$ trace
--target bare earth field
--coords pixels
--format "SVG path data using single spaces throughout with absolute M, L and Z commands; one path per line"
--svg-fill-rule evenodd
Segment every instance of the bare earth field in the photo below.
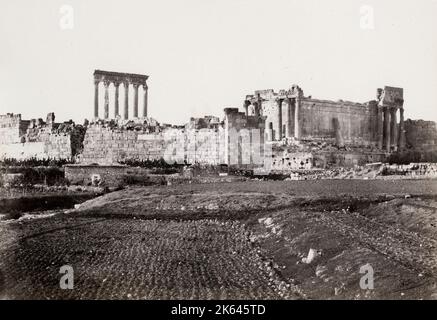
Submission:
M 88 201 L 75 210 L 60 210 L 57 214 L 37 219 L 24 219 L 0 222 L 0 297 L 6 299 L 246 299 L 437 299 L 437 181 L 429 180 L 321 180 L 317 181 L 241 182 L 133 188 L 111 193 Z M 360 267 L 369 263 L 374 270 L 374 290 L 362 290 L 359 285 Z M 74 267 L 74 290 L 59 289 L 60 269 L 64 264 Z M 311 262 L 306 261 L 310 249 L 317 253 Z

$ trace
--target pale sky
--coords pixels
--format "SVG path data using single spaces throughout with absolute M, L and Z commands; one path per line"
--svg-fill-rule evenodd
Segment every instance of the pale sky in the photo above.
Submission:
M 386 85 L 404 87 L 405 117 L 437 121 L 437 0 L 371 0 L 367 1 L 349 0 L 314 1 L 304 0 L 181 0 L 177 1 L 111 0 L 60 0 L 0 0 L 0 115 L 8 112 L 21 113 L 24 119 L 45 117 L 48 112 L 55 112 L 57 122 L 71 119 L 81 123 L 84 118 L 92 118 L 94 89 L 92 73 L 94 69 L 145 74 L 149 75 L 149 115 L 161 122 L 178 124 L 185 123 L 191 116 L 216 115 L 222 117 L 224 107 L 232 106 L 242 108 L 244 96 L 258 89 L 285 89 L 296 83 L 308 94 L 315 98 L 364 102 L 375 98 L 376 88 Z M 359 9 L 366 5 L 373 8 L 374 29 L 362 29 L 363 14 Z M 73 7 L 73 29 L 65 29 L 65 12 L 59 11 L 64 4 Z

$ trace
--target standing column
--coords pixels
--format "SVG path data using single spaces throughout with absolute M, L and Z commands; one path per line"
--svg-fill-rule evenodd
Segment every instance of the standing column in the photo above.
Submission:
M 390 152 L 390 143 L 391 139 L 390 124 L 390 111 L 388 107 L 384 107 L 384 132 L 385 130 L 384 139 L 384 144 L 387 152 Z
M 294 137 L 295 127 L 296 126 L 295 121 L 296 106 L 296 102 L 295 98 L 289 98 L 289 102 L 291 106 L 290 122 L 291 126 L 290 130 L 290 134 L 289 138 Z
M 274 140 L 273 135 L 273 126 L 272 122 L 270 122 L 268 123 L 267 136 L 267 141 L 272 141 Z
M 253 102 L 254 109 L 255 113 L 255 116 L 259 116 L 260 114 L 259 110 L 260 108 L 258 102 Z
M 114 116 L 116 119 L 119 115 L 119 87 L 120 83 L 118 82 L 114 82 L 115 92 L 115 99 L 114 112 Z
M 250 101 L 246 100 L 244 102 L 244 106 L 246 117 L 248 116 L 248 110 L 250 103 L 251 105 Z
M 110 82 L 108 81 L 104 81 L 105 92 L 104 101 L 104 118 L 107 119 L 109 118 L 109 97 L 108 88 L 110 84 Z
M 397 108 L 391 108 L 391 148 L 397 149 L 397 113 Z
M 398 146 L 400 150 L 403 150 L 405 147 L 405 143 L 406 141 L 405 137 L 404 118 L 404 109 L 402 108 L 400 108 L 400 120 L 399 133 L 399 137 Z
M 148 114 L 148 88 L 147 84 L 143 84 L 143 92 L 144 96 L 143 107 L 143 117 L 146 118 L 147 118 Z
M 377 131 L 378 137 L 377 141 L 378 149 L 382 150 L 383 146 L 384 129 L 383 114 L 383 108 L 381 107 L 377 107 Z
M 124 119 L 127 120 L 128 120 L 129 116 L 128 110 L 129 92 L 129 81 L 128 83 L 127 81 L 123 83 L 125 89 L 124 104 Z
M 294 137 L 297 139 L 301 138 L 300 137 L 299 119 L 300 100 L 300 98 L 299 97 L 297 98 L 296 99 L 294 116 Z
M 261 115 L 262 103 L 263 99 L 260 96 L 260 94 L 257 95 L 257 100 L 256 115 L 259 116 Z
M 134 90 L 134 105 L 133 116 L 134 118 L 138 118 L 138 89 L 139 85 L 137 84 L 133 84 Z
M 94 81 L 95 87 L 94 104 L 94 118 L 98 118 L 99 117 L 98 112 L 99 114 L 99 82 L 101 81 L 96 80 Z
M 287 112 L 286 131 L 286 137 L 289 138 L 293 136 L 293 131 L 292 124 L 294 115 L 293 114 L 293 100 L 290 98 L 288 98 L 287 101 L 288 106 L 287 107 Z
M 286 115 L 287 113 L 286 126 L 286 136 L 287 138 L 291 137 L 291 129 L 292 118 L 291 120 L 292 114 L 292 107 L 290 103 L 290 100 L 288 100 L 287 106 L 287 110 Z
M 282 138 L 282 105 L 283 99 L 278 99 L 276 100 L 277 104 L 277 135 L 276 140 L 280 141 Z

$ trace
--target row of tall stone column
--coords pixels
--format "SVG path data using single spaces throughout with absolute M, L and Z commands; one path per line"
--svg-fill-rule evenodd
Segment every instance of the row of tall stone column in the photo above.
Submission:
M 144 96 L 142 112 L 143 113 L 143 117 L 147 117 L 148 97 L 148 87 L 146 84 L 140 85 L 141 84 L 135 83 L 131 85 L 133 85 L 134 91 L 134 96 L 133 117 L 138 118 L 139 111 L 138 102 L 138 90 L 140 86 L 144 87 L 143 88 L 143 94 Z M 109 118 L 109 86 L 111 83 L 111 81 L 105 80 L 103 82 L 105 91 L 104 94 L 104 112 L 103 116 L 105 120 Z M 123 82 L 124 90 L 124 106 L 123 119 L 129 119 L 129 82 Z M 114 86 L 115 90 L 114 101 L 114 118 L 121 116 L 120 112 L 119 103 L 119 90 L 120 82 L 112 82 Z M 94 107 L 94 117 L 99 119 L 99 85 L 100 81 L 96 79 L 95 84 Z
M 110 117 L 109 112 L 109 87 L 111 83 L 113 84 L 115 89 L 114 102 L 114 118 L 121 117 L 119 103 L 119 87 L 122 83 L 124 87 L 124 110 L 122 118 L 126 120 L 129 119 L 129 88 L 131 84 L 134 89 L 134 96 L 133 117 L 137 119 L 139 115 L 138 108 L 138 89 L 142 85 L 144 98 L 143 103 L 143 117 L 148 117 L 148 87 L 146 82 L 149 76 L 145 75 L 113 72 L 109 71 L 95 70 L 94 75 L 95 94 L 94 95 L 94 117 L 99 119 L 99 85 L 101 81 L 104 86 L 104 107 L 103 118 L 107 119 Z
M 293 137 L 296 139 L 300 138 L 299 114 L 300 104 L 300 98 L 280 98 L 276 99 L 277 107 L 277 125 L 276 129 L 278 141 L 284 137 L 289 138 Z M 283 109 L 282 107 L 285 100 L 287 108 L 285 122 L 285 134 L 283 131 Z
M 404 114 L 404 109 L 396 107 L 388 106 L 378 107 L 378 148 L 386 151 L 387 152 L 395 151 L 399 149 L 404 149 L 406 139 L 405 135 Z M 400 119 L 399 126 L 397 123 L 397 109 L 400 113 Z

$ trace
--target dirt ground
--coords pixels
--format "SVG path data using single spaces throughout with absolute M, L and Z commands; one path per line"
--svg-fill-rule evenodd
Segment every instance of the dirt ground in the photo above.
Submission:
M 133 188 L 107 194 L 81 204 L 78 209 L 61 211 L 43 218 L 0 222 L 0 298 L 69 299 L 370 299 L 437 299 L 437 181 L 427 180 L 380 181 L 366 180 L 316 181 L 262 181 Z M 75 270 L 74 290 L 61 290 L 59 267 L 70 264 Z M 374 289 L 360 289 L 360 267 L 370 265 L 374 272 Z

